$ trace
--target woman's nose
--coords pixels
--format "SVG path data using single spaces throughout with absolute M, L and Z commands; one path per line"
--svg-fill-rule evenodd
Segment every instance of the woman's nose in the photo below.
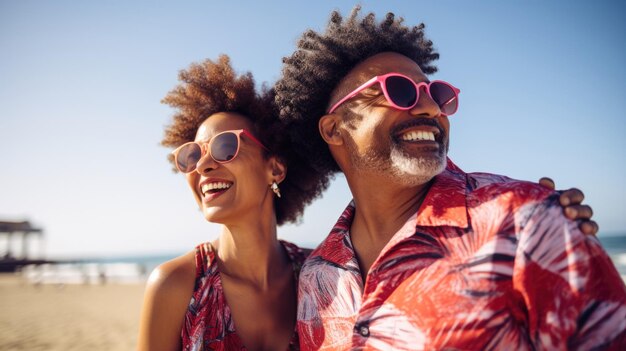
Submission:
M 209 172 L 217 168 L 219 164 L 213 159 L 208 150 L 206 150 L 196 164 L 196 172 L 197 172 L 202 175 L 206 175 Z

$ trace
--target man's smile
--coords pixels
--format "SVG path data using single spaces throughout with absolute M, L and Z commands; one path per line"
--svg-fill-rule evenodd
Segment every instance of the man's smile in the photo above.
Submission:
M 411 132 L 404 133 L 401 138 L 404 141 L 409 141 L 424 140 L 435 141 L 435 134 L 429 131 L 409 131 Z
M 400 124 L 395 127 L 392 132 L 392 138 L 396 143 L 404 145 L 404 147 L 412 148 L 417 147 L 419 148 L 426 147 L 430 149 L 436 150 L 444 146 L 445 134 L 437 122 L 431 119 L 415 119 Z

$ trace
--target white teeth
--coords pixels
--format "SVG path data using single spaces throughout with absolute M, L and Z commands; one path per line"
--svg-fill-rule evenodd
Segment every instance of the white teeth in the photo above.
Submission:
M 425 131 L 412 131 L 402 135 L 402 140 L 409 141 L 422 140 L 426 140 L 435 141 L 435 137 L 433 132 Z
M 211 183 L 203 184 L 201 190 L 203 194 L 207 193 L 209 191 L 219 189 L 226 189 L 230 188 L 232 184 L 231 183 L 221 182 L 215 182 Z

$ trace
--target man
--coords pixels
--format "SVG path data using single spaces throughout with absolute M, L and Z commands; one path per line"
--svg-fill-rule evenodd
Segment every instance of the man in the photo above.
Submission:
M 573 220 L 567 218 L 559 205 L 558 194 L 535 184 L 486 173 L 466 174 L 447 158 L 450 125 L 448 118 L 458 107 L 458 89 L 445 82 L 429 82 L 426 75 L 437 71 L 432 62 L 438 58 L 420 26 L 409 28 L 390 13 L 380 25 L 371 14 L 359 20 L 358 7 L 346 21 L 335 11 L 325 33 L 305 32 L 294 54 L 284 60 L 283 76 L 276 86 L 276 100 L 295 145 L 318 172 L 329 175 L 343 171 L 354 198 L 324 242 L 311 255 L 302 269 L 299 285 L 298 330 L 303 350 L 535 349 L 624 349 L 626 340 L 626 287 L 595 237 L 584 235 Z

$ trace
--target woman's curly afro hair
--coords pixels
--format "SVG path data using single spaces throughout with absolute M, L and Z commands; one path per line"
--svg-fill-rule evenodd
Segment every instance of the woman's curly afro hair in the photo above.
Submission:
M 396 18 L 393 13 L 388 13 L 383 21 L 378 23 L 373 13 L 369 13 L 364 18 L 359 18 L 360 7 L 356 6 L 352 11 L 349 17 L 345 20 L 337 11 L 333 12 L 325 32 L 320 34 L 312 30 L 306 31 L 298 41 L 296 51 L 289 57 L 283 59 L 282 77 L 275 85 L 277 106 L 280 118 L 289 126 L 288 130 L 295 147 L 308 157 L 312 167 L 327 179 L 340 170 L 329 151 L 328 146 L 318 133 L 318 120 L 324 115 L 332 92 L 338 84 L 357 64 L 374 55 L 384 52 L 396 52 L 408 57 L 416 62 L 425 74 L 436 73 L 436 67 L 431 63 L 440 57 L 434 50 L 432 42 L 424 37 L 424 24 L 411 27 L 405 26 L 403 18 Z
M 172 123 L 165 128 L 165 134 L 161 142 L 163 146 L 174 148 L 195 139 L 197 128 L 210 116 L 219 112 L 235 112 L 248 118 L 253 124 L 253 133 L 272 151 L 265 157 L 276 156 L 287 165 L 287 176 L 280 186 L 282 198 L 275 200 L 274 204 L 278 225 L 297 221 L 301 216 L 305 207 L 315 199 L 327 185 L 327 179 L 321 179 L 319 173 L 313 172 L 307 162 L 294 153 L 285 136 L 283 124 L 279 121 L 274 103 L 275 95 L 273 90 L 263 89 L 259 94 L 255 89 L 255 82 L 250 72 L 238 76 L 232 67 L 228 56 L 222 54 L 216 62 L 208 59 L 200 63 L 194 63 L 179 73 L 179 84 L 165 96 L 162 102 L 176 109 Z M 171 154 L 168 159 L 173 164 L 173 158 Z

